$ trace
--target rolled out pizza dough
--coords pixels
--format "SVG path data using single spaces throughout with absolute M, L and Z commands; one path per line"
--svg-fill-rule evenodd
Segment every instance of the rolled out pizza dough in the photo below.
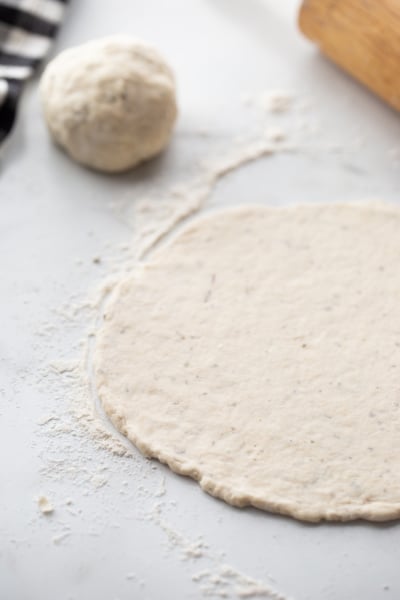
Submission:
M 105 410 L 117 428 L 144 453 L 168 464 L 173 471 L 195 478 L 204 490 L 236 506 L 248 505 L 310 521 L 363 519 L 384 520 L 400 517 L 400 212 L 394 208 L 365 205 L 325 205 L 284 208 L 249 208 L 220 213 L 194 223 L 129 279 L 119 282 L 110 299 L 98 337 L 94 361 L 97 390 Z

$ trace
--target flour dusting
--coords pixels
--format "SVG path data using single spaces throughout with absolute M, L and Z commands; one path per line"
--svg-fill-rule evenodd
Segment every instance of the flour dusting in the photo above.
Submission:
M 37 502 L 40 510 L 43 515 L 49 515 L 53 513 L 54 512 L 54 508 L 50 501 L 46 496 L 42 495 L 38 497 Z
M 192 161 L 185 177 L 167 177 L 163 185 L 143 186 L 143 191 L 133 199 L 128 193 L 112 200 L 114 217 L 126 225 L 127 239 L 116 247 L 106 239 L 93 253 L 89 263 L 77 258 L 74 264 L 83 273 L 97 269 L 99 284 L 90 290 L 86 297 L 67 297 L 66 302 L 54 310 L 54 319 L 39 324 L 36 332 L 44 347 L 42 366 L 36 377 L 38 389 L 53 396 L 53 406 L 45 409 L 37 422 L 38 434 L 44 442 L 46 450 L 42 455 L 40 475 L 57 503 L 58 523 L 49 520 L 53 543 L 57 545 L 70 543 L 74 530 L 86 531 L 88 536 L 98 537 L 106 526 L 133 505 L 147 507 L 137 516 L 139 522 L 150 523 L 165 536 L 169 550 L 174 550 L 188 568 L 201 563 L 203 575 L 197 582 L 212 588 L 215 597 L 241 597 L 243 590 L 235 588 L 240 585 L 231 578 L 230 586 L 217 581 L 228 577 L 221 572 L 221 551 L 211 550 L 203 536 L 191 538 L 176 531 L 167 516 L 167 507 L 175 511 L 179 507 L 176 500 L 168 498 L 165 474 L 160 475 L 160 467 L 139 455 L 135 448 L 109 424 L 96 397 L 91 370 L 91 358 L 96 332 L 105 302 L 121 277 L 129 276 L 140 261 L 145 260 L 176 231 L 178 226 L 203 210 L 220 180 L 233 171 L 253 161 L 295 151 L 297 144 L 290 141 L 293 131 L 282 129 L 280 112 L 290 111 L 294 100 L 275 100 L 275 108 L 271 110 L 262 105 L 259 94 L 257 99 L 249 94 L 248 103 L 259 110 L 260 118 L 265 120 L 253 135 L 247 133 L 233 140 L 227 139 L 224 144 L 207 130 L 196 132 L 203 140 L 203 154 Z M 84 520 L 86 500 L 103 498 L 110 488 L 116 490 L 115 501 L 107 501 L 90 526 Z M 57 497 L 57 482 L 70 481 L 76 491 L 73 500 Z M 55 336 L 65 336 L 65 355 L 55 357 L 53 349 Z M 149 518 L 148 505 L 161 499 L 163 503 Z M 146 583 L 136 575 L 127 578 L 140 588 Z M 206 596 L 212 594 L 209 589 L 200 591 Z M 71 518 L 74 524 L 73 529 L 67 529 Z M 191 576 L 196 580 L 198 569 Z M 275 111 L 277 122 L 273 122 Z M 88 334 L 82 339 L 84 330 Z

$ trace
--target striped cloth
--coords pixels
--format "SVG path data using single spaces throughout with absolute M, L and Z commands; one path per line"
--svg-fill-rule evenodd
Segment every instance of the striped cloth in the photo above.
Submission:
M 60 25 L 68 0 L 0 0 L 0 146 L 12 129 L 15 119 L 19 99 L 25 82 L 31 75 L 48 51 Z

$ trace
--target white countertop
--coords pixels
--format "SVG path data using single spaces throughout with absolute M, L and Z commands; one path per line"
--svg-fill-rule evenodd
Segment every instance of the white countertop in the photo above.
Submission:
M 233 138 L 280 127 L 297 150 L 262 159 L 230 174 L 218 184 L 209 202 L 210 208 L 249 202 L 272 204 L 360 200 L 370 198 L 399 202 L 400 117 L 323 58 L 295 29 L 296 0 L 253 0 L 114 0 L 110 3 L 89 0 L 72 3 L 54 51 L 92 38 L 118 32 L 132 33 L 155 44 L 174 67 L 178 81 L 180 116 L 173 142 L 165 156 L 127 175 L 108 177 L 79 168 L 50 143 L 41 117 L 36 80 L 25 93 L 16 129 L 3 155 L 0 173 L 0 269 L 1 277 L 0 396 L 1 442 L 0 465 L 0 598 L 6 600 L 139 600 L 200 599 L 223 588 L 216 578 L 225 564 L 295 600 L 399 599 L 400 593 L 398 522 L 376 525 L 366 523 L 309 525 L 254 510 L 237 510 L 204 494 L 194 482 L 177 476 L 134 451 L 134 457 L 116 457 L 82 432 L 69 413 L 68 373 L 64 373 L 62 387 L 46 369 L 52 361 L 72 359 L 79 354 L 85 318 L 69 321 L 65 314 L 72 297 L 81 302 L 108 272 L 111 255 L 132 236 L 126 217 L 138 198 L 179 182 L 218 146 L 228 148 Z M 288 90 L 293 96 L 293 108 L 283 115 L 267 113 L 242 103 L 245 94 L 256 95 L 271 89 Z M 49 517 L 40 514 L 35 497 L 45 494 L 56 509 Z M 237 598 L 238 587 L 251 585 L 230 574 L 229 598 Z M 202 538 L 202 556 L 188 558 L 184 551 Z M 192 579 L 202 571 L 207 571 L 199 581 Z M 47 416 L 58 417 L 44 424 Z M 100 265 L 92 260 L 101 255 Z

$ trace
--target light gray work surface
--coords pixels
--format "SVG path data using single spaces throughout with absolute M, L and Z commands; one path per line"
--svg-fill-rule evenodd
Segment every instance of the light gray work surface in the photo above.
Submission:
M 181 478 L 134 452 L 134 458 L 119 458 L 97 447 L 91 437 L 78 432 L 78 426 L 68 415 L 68 372 L 63 393 L 43 372 L 49 362 L 76 357 L 83 330 L 56 312 L 73 296 L 81 301 L 108 271 L 107 252 L 130 239 L 131 231 L 115 206 L 134 204 L 139 196 L 178 182 L 216 142 L 227 145 L 232 138 L 258 128 L 281 127 L 300 148 L 295 152 L 262 159 L 227 176 L 213 192 L 210 207 L 252 202 L 274 204 L 379 198 L 399 202 L 400 126 L 398 116 L 319 55 L 295 30 L 296 0 L 112 0 L 73 1 L 55 50 L 98 36 L 122 31 L 140 36 L 158 46 L 176 70 L 181 111 L 174 140 L 165 156 L 135 173 L 116 177 L 101 176 L 78 167 L 50 143 L 40 113 L 36 81 L 25 94 L 17 127 L 2 160 L 0 176 L 0 425 L 0 600 L 141 600 L 198 599 L 219 588 L 215 581 L 191 579 L 203 569 L 216 576 L 224 563 L 296 600 L 397 600 L 400 596 L 400 524 L 371 525 L 366 523 L 310 525 L 253 510 L 237 510 L 204 494 L 194 482 Z M 293 92 L 294 106 L 286 115 L 263 114 L 243 104 L 243 94 L 279 88 Z M 49 497 L 56 511 L 49 517 L 40 514 L 35 498 L 41 493 Z M 187 557 L 184 550 L 201 535 L 206 546 L 202 557 Z M 54 420 L 40 426 L 46 416 L 59 416 L 59 431 Z M 239 590 L 232 583 L 228 597 L 236 598 Z M 156 495 L 164 476 L 166 492 Z M 105 257 L 100 265 L 92 261 L 98 255 Z M 67 421 L 76 431 L 62 430 Z

